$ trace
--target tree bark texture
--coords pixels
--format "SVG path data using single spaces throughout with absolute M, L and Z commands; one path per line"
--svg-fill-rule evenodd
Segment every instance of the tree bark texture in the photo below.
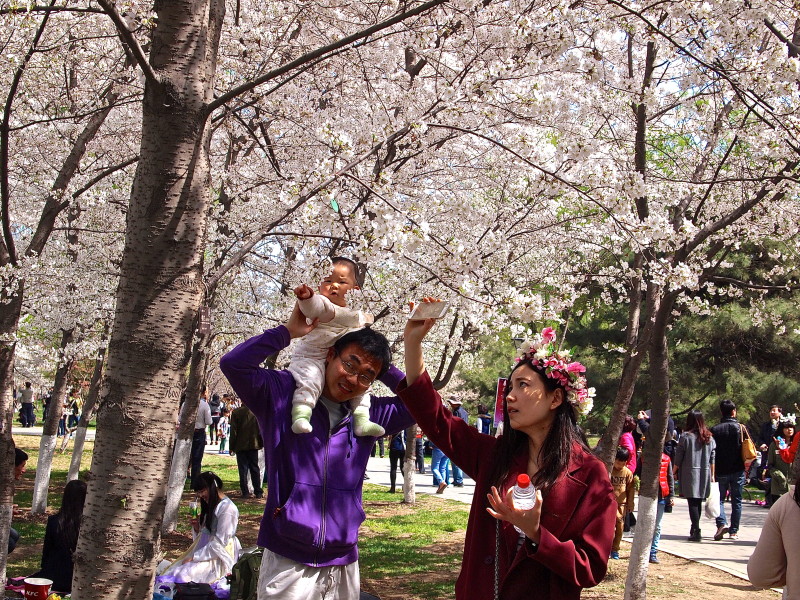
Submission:
M 163 450 L 172 446 L 175 415 L 197 314 L 203 298 L 202 263 L 209 199 L 207 104 L 212 100 L 213 82 L 224 4 L 221 0 L 187 0 L 155 3 L 158 23 L 152 34 L 150 64 L 156 77 L 147 77 L 143 103 L 142 138 L 139 161 L 132 188 L 113 328 L 97 417 L 97 432 L 83 521 L 76 554 L 72 597 L 77 600 L 101 597 L 107 600 L 145 600 L 151 598 L 155 561 L 160 549 L 160 537 L 169 469 L 168 456 Z
M 15 291 L 9 294 L 0 285 L 0 582 L 5 586 L 8 537 L 13 511 L 14 485 L 13 473 L 14 467 L 14 443 L 12 435 L 13 407 L 13 398 L 12 394 L 14 365 L 15 340 L 22 303 L 23 284 L 20 280 Z
M 649 350 L 649 363 L 650 385 L 649 395 L 651 411 L 650 427 L 644 439 L 642 453 L 642 470 L 639 494 L 639 510 L 637 526 L 628 569 L 625 596 L 625 600 L 641 600 L 646 598 L 646 579 L 648 568 L 649 551 L 655 526 L 656 506 L 658 499 L 658 479 L 670 406 L 669 381 L 669 364 L 667 330 L 677 294 L 657 290 L 662 296 L 655 307 L 655 317 Z
M 414 477 L 416 463 L 415 459 L 416 455 L 416 434 L 419 427 L 415 424 L 406 429 L 406 444 L 405 453 L 403 461 L 403 503 L 415 504 L 416 500 Z
M 179 414 L 179 421 L 172 453 L 162 529 L 163 533 L 173 531 L 177 525 L 181 497 L 185 486 L 187 469 L 190 461 L 191 448 L 200 396 L 205 379 L 205 375 L 209 360 L 207 336 L 197 337 L 193 346 L 192 355 L 185 393 L 186 397 L 183 407 Z

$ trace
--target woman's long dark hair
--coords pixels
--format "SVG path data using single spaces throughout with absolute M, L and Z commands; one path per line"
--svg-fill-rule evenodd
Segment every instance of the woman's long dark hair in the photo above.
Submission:
M 540 469 L 533 479 L 534 485 L 545 493 L 566 470 L 570 461 L 573 444 L 577 442 L 588 449 L 577 425 L 577 420 L 574 408 L 567 400 L 567 392 L 554 380 L 546 377 L 528 360 L 521 360 L 512 370 L 508 380 L 510 384 L 511 377 L 516 369 L 523 365 L 528 366 L 540 377 L 549 393 L 561 388 L 564 393 L 564 399 L 555 411 L 555 419 L 539 453 L 540 461 Z M 490 480 L 500 490 L 508 476 L 510 466 L 515 458 L 528 444 L 528 435 L 511 428 L 505 397 L 503 407 L 503 433 L 498 439 Z M 510 385 L 505 389 L 507 397 Z
M 216 508 L 220 501 L 219 493 L 223 488 L 222 480 L 213 472 L 207 471 L 200 474 L 193 488 L 196 491 L 208 489 L 208 501 L 200 498 L 201 510 L 199 520 L 200 527 L 204 526 L 211 531 Z
M 75 552 L 80 528 L 82 515 L 87 491 L 87 484 L 79 480 L 68 481 L 64 489 L 61 506 L 57 514 L 57 534 L 60 536 L 65 547 L 69 548 L 71 552 Z
M 705 445 L 706 445 L 710 442 L 712 435 L 709 429 L 706 427 L 702 411 L 697 410 L 693 410 L 688 413 L 685 430 L 686 433 L 691 432 L 695 433 L 700 441 Z

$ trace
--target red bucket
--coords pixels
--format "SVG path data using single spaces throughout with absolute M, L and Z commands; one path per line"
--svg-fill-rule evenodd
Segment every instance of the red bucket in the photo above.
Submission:
M 24 581 L 24 598 L 27 600 L 46 600 L 50 592 L 53 581 L 45 578 L 26 578 Z

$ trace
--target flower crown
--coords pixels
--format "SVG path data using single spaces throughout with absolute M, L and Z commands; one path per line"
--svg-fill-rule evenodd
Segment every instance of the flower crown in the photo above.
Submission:
M 567 401 L 575 407 L 578 413 L 585 416 L 592 410 L 595 393 L 595 389 L 587 386 L 587 381 L 585 375 L 586 368 L 580 362 L 570 362 L 571 354 L 569 350 L 557 351 L 555 344 L 556 335 L 552 328 L 546 327 L 542 332 L 523 342 L 517 362 L 527 360 L 531 362 L 532 366 L 546 377 L 555 381 L 566 391 Z

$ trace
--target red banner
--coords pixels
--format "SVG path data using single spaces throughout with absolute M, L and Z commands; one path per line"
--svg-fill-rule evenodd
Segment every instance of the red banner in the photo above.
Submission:
M 503 421 L 503 402 L 505 395 L 507 380 L 506 378 L 499 378 L 497 383 L 494 418 L 494 424 L 496 428 Z

